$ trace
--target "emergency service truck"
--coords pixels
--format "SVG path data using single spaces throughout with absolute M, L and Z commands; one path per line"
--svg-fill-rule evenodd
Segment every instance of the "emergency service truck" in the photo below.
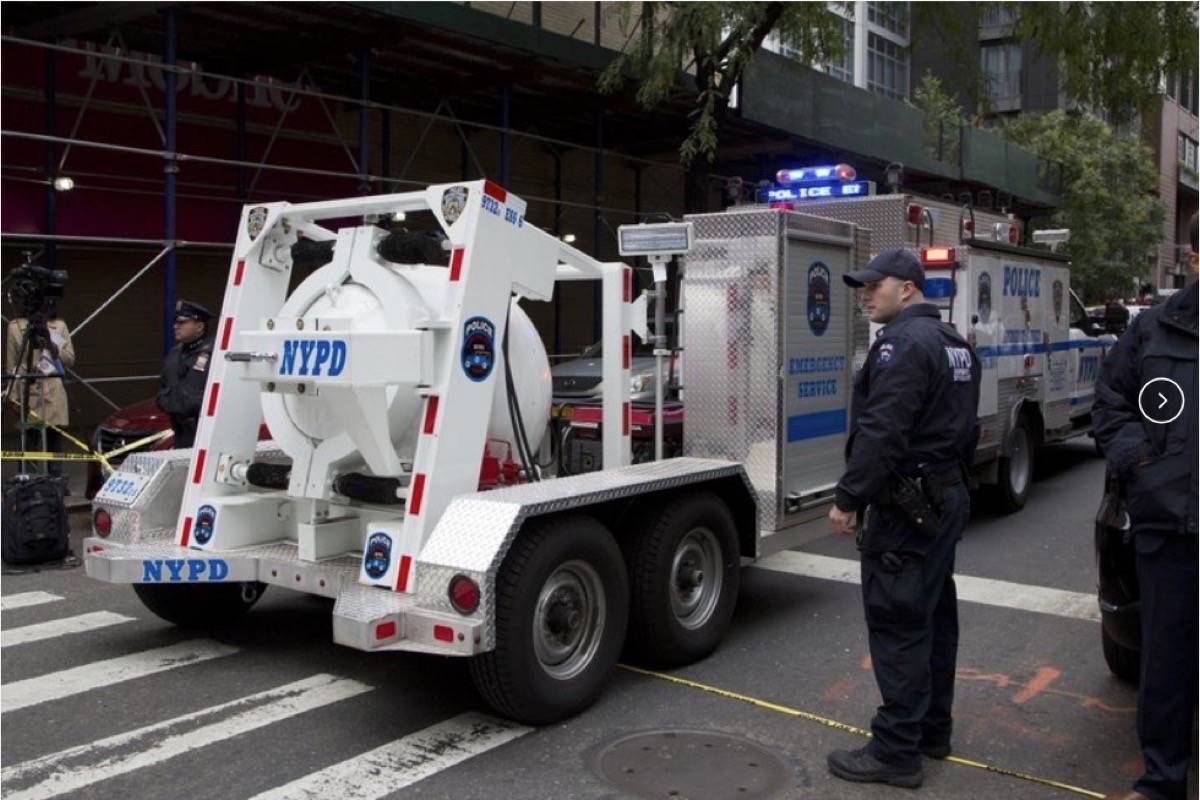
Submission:
M 927 273 L 925 296 L 975 346 L 983 368 L 979 412 L 981 436 L 975 462 L 977 480 L 995 487 L 1002 507 L 1012 512 L 1024 506 L 1031 488 L 1036 448 L 1089 433 L 1095 384 L 1102 356 L 1116 338 L 1096 335 L 1083 305 L 1070 286 L 1069 258 L 1046 249 L 1020 246 L 1020 224 L 1008 214 L 981 211 L 937 199 L 905 194 L 873 195 L 849 165 L 837 165 L 829 176 L 815 173 L 819 168 L 780 171 L 780 187 L 766 195 L 767 206 L 853 223 L 870 231 L 870 252 L 905 246 L 919 254 Z M 1055 245 L 1066 239 L 1070 232 L 1061 231 L 1046 238 Z M 870 341 L 856 349 L 856 363 L 861 365 Z M 855 190 L 843 196 L 839 187 L 850 187 Z M 812 195 L 814 187 L 831 189 Z
M 631 465 L 630 337 L 647 337 L 645 296 L 633 297 L 632 269 L 622 263 L 601 263 L 528 223 L 522 199 L 485 180 L 401 194 L 301 204 L 277 203 L 244 208 L 234 250 L 194 449 L 132 454 L 94 497 L 93 534 L 83 544 L 87 573 L 103 581 L 133 584 L 140 600 L 158 616 L 182 626 L 217 627 L 249 609 L 270 585 L 333 598 L 334 641 L 365 651 L 406 651 L 468 657 L 477 691 L 501 714 L 530 723 L 548 723 L 586 708 L 596 698 L 622 650 L 641 663 L 679 666 L 714 650 L 733 615 L 742 563 L 796 543 L 796 527 L 829 492 L 839 453 L 831 438 L 811 460 L 793 434 L 796 401 L 779 397 L 779 370 L 791 360 L 824 364 L 828 356 L 805 352 L 811 342 L 841 342 L 839 392 L 846 392 L 853 297 L 836 276 L 865 264 L 864 237 L 850 224 L 766 210 L 756 218 L 756 236 L 773 241 L 762 261 L 715 261 L 684 289 L 697 333 L 683 363 L 690 414 L 713 423 L 689 425 L 684 457 Z M 532 456 L 549 419 L 551 379 L 544 347 L 517 300 L 550 301 L 558 281 L 599 280 L 603 306 L 602 472 L 557 478 L 541 475 Z M 622 227 L 622 252 L 664 259 L 691 250 L 705 221 Z M 402 211 L 445 232 L 448 253 L 416 264 L 377 221 Z M 320 265 L 288 295 L 289 277 L 299 263 Z M 268 424 L 273 440 L 257 442 L 260 420 Z M 803 334 L 818 322 L 825 333 L 818 341 Z M 825 279 L 814 284 L 810 265 L 820 262 Z M 729 241 L 730 253 L 757 241 Z M 655 271 L 661 291 L 666 268 Z

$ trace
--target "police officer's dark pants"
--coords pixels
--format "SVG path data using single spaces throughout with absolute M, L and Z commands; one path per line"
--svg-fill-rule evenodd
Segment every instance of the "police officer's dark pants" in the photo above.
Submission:
M 969 515 L 970 499 L 965 486 L 959 484 L 945 489 L 945 502 L 937 537 L 926 537 L 915 529 L 896 507 L 873 508 L 863 540 L 861 570 L 863 598 L 873 670 L 883 701 L 871 723 L 873 737 L 868 745 L 868 752 L 879 760 L 899 767 L 917 767 L 920 763 L 919 743 L 948 744 L 952 726 L 951 712 L 958 640 L 957 598 L 953 574 L 956 545 Z
M 1138 695 L 1137 729 L 1145 763 L 1144 772 L 1133 788 L 1153 800 L 1184 800 L 1186 793 L 1187 772 L 1191 749 L 1194 710 L 1197 700 L 1198 661 L 1197 648 L 1198 624 L 1198 544 L 1195 536 L 1164 536 L 1141 534 L 1136 537 L 1138 577 L 1141 591 L 1141 615 L 1142 629 L 1141 674 Z
M 173 447 L 178 449 L 189 448 L 193 446 L 198 424 L 198 420 L 188 417 L 182 417 L 172 416 L 171 419 L 172 428 L 174 433 L 174 442 Z

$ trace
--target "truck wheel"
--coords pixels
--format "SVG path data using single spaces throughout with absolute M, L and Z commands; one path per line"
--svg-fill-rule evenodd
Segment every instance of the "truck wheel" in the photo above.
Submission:
M 632 596 L 627 651 L 639 662 L 666 667 L 685 665 L 707 656 L 717 647 L 731 620 L 737 598 L 740 576 L 740 553 L 735 525 L 727 505 L 716 495 L 707 493 L 676 496 L 665 504 L 650 511 L 632 534 L 628 557 Z
M 1140 677 L 1140 651 L 1124 647 L 1115 641 L 1101 624 L 1102 645 L 1105 661 L 1111 672 L 1121 680 L 1130 684 L 1137 685 Z
M 233 622 L 251 608 L 258 600 L 267 587 L 261 582 L 240 582 L 236 583 L 211 583 L 180 585 L 164 584 L 133 584 L 134 591 L 143 604 L 157 616 L 180 627 L 206 629 L 218 628 Z
M 471 659 L 470 670 L 476 688 L 487 703 L 501 715 L 530 725 L 548 724 L 580 712 L 596 701 L 618 659 L 627 624 L 629 599 L 627 576 L 620 549 L 606 528 L 590 516 L 574 515 L 533 521 L 522 532 L 503 561 L 495 586 L 495 649 Z
M 1034 442 L 1026 420 L 1022 417 L 1012 431 L 1008 455 L 1001 457 L 999 461 L 997 492 L 1001 509 L 1007 513 L 1018 511 L 1024 507 L 1028 498 L 1033 477 L 1035 451 Z

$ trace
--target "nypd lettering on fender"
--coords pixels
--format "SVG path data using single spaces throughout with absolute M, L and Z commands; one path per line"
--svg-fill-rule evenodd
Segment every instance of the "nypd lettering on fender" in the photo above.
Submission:
M 829 326 L 831 305 L 830 292 L 830 270 L 823 262 L 817 261 L 812 264 L 808 270 L 807 315 L 810 329 L 815 336 L 822 336 Z
M 291 339 L 283 341 L 284 349 L 278 372 L 279 376 L 306 376 L 319 377 L 323 375 L 330 377 L 336 377 L 344 371 L 348 358 L 348 347 L 346 341 L 338 339 Z
M 223 581 L 229 575 L 229 564 L 222 559 L 146 559 L 142 561 L 143 573 L 141 582 L 148 583 L 213 582 Z
M 495 326 L 486 318 L 477 316 L 469 319 L 464 323 L 461 363 L 467 377 L 473 381 L 480 382 L 486 380 L 489 376 L 495 363 Z

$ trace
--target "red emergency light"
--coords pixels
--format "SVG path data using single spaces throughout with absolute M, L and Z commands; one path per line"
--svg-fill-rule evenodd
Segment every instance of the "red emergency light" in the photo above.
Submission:
M 956 262 L 955 250 L 951 247 L 929 247 L 921 249 L 921 261 L 926 264 L 952 264 Z
M 112 530 L 112 520 L 110 514 L 101 508 L 95 511 L 93 522 L 95 531 L 101 538 L 109 536 Z
M 1018 226 L 1010 223 L 1008 233 L 1008 240 L 1011 245 L 1015 245 L 1018 244 L 1019 238 L 1019 231 Z
M 923 211 L 923 208 L 919 204 L 914 203 L 907 205 L 907 212 L 908 224 L 915 226 L 920 225 Z

